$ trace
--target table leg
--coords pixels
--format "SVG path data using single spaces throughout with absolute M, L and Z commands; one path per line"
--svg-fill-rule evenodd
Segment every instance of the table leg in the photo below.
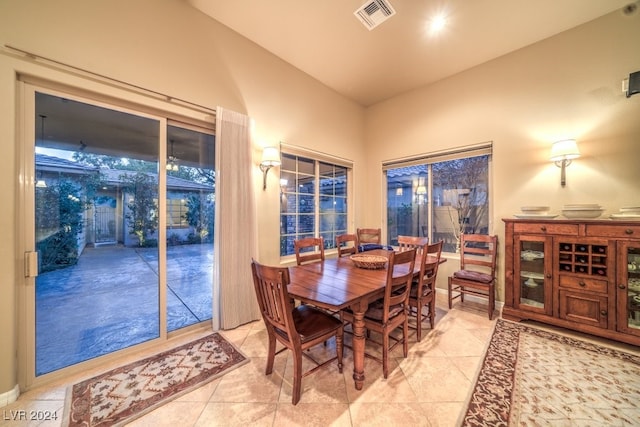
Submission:
M 365 331 L 364 315 L 367 309 L 368 303 L 361 303 L 352 306 L 354 321 L 352 325 L 353 329 L 353 342 L 352 342 L 354 362 L 354 370 L 353 377 L 356 389 L 361 390 L 363 386 L 365 377 L 364 372 L 365 337 L 366 329 Z

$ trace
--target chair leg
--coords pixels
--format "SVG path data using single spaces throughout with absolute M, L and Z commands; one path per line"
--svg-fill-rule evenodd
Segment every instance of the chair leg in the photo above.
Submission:
M 270 331 L 268 333 L 268 354 L 267 363 L 265 371 L 265 375 L 270 375 L 273 371 L 274 362 L 275 356 L 276 342 L 275 335 L 274 337 Z
M 421 298 L 420 300 L 419 298 L 417 302 L 416 317 L 416 323 L 417 321 L 416 330 L 417 330 L 416 334 L 416 338 L 419 343 L 421 341 L 422 333 L 422 322 L 423 318 L 422 309 L 423 307 Z
M 294 351 L 293 358 L 294 369 L 293 380 L 292 403 L 294 406 L 299 402 L 301 395 L 302 369 L 302 353 Z
M 448 304 L 450 310 L 452 307 L 452 281 L 450 276 L 448 279 Z
M 389 331 L 385 330 L 383 330 L 383 346 L 382 350 L 383 354 L 382 356 L 383 372 L 383 376 L 386 380 L 387 379 L 388 375 L 388 364 L 389 342 Z
M 408 316 L 405 316 L 405 320 L 403 324 L 403 354 L 405 358 L 408 356 L 408 335 L 409 331 Z
M 492 320 L 494 309 L 495 311 L 495 291 L 493 286 L 490 286 L 489 291 L 489 306 L 488 311 L 489 309 L 489 320 Z
M 433 329 L 435 325 L 435 312 L 436 310 L 435 305 L 436 301 L 435 299 L 436 295 L 434 290 L 431 301 L 429 303 L 429 320 L 431 329 Z
M 343 373 L 343 339 L 344 335 L 343 334 L 343 330 L 339 330 L 337 334 L 336 335 L 336 348 L 338 361 L 338 365 L 339 373 Z

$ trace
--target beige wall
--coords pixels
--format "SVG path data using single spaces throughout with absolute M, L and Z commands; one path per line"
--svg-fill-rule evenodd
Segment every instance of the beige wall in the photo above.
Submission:
M 259 258 L 264 262 L 277 262 L 279 258 L 279 216 L 277 173 L 271 172 L 267 193 L 262 191 L 261 175 L 257 166 L 261 145 L 273 145 L 281 141 L 352 160 L 357 164 L 363 164 L 364 109 L 341 96 L 179 0 L 126 0 L 102 1 L 67 0 L 48 2 L 31 0 L 13 1 L 1 0 L 0 5 L 0 44 L 13 46 L 54 60 L 214 109 L 219 106 L 247 114 L 255 120 L 256 187 L 259 210 Z M 4 239 L 0 247 L 0 326 L 0 396 L 12 390 L 17 382 L 16 346 L 18 326 L 17 289 L 22 271 L 22 255 L 17 253 L 16 214 L 12 209 L 4 209 L 0 216 Z M 17 158 L 15 73 L 24 72 L 56 80 L 63 78 L 54 70 L 0 54 L 0 141 L 5 159 Z M 17 201 L 19 188 L 17 159 L 0 170 L 2 200 Z M 364 181 L 356 171 L 356 183 Z M 356 184 L 356 192 L 363 188 Z
M 355 161 L 355 224 L 382 225 L 383 183 L 380 164 L 383 160 L 493 140 L 493 231 L 503 237 L 502 217 L 509 216 L 526 204 L 550 204 L 555 210 L 569 202 L 598 202 L 612 211 L 631 203 L 640 203 L 640 167 L 640 94 L 627 100 L 620 91 L 621 80 L 631 72 L 640 70 L 640 56 L 633 41 L 640 39 L 639 17 L 625 18 L 616 13 L 419 90 L 404 95 L 364 110 L 178 0 L 115 0 L 111 2 L 4 0 L 0 2 L 0 42 L 110 77 L 213 108 L 218 105 L 250 115 L 256 121 L 256 163 L 260 145 L 284 141 Z M 4 238 L 0 250 L 0 325 L 0 395 L 16 385 L 17 286 L 22 269 L 21 255 L 17 253 L 16 214 L 7 208 L 0 215 Z M 0 54 L 0 141 L 5 159 L 17 158 L 15 74 L 19 70 L 57 80 L 58 72 Z M 259 210 L 259 257 L 266 262 L 278 262 L 278 204 L 276 174 L 270 174 L 269 190 L 262 193 L 260 171 L 254 169 Z M 547 161 L 551 141 L 566 137 L 577 137 L 583 156 L 569 167 L 567 188 L 559 187 L 559 170 Z M 0 169 L 0 198 L 17 202 L 19 188 L 17 160 Z M 441 271 L 441 281 L 457 263 L 453 258 Z
M 616 12 L 602 18 L 464 72 L 425 88 L 408 93 L 369 108 L 366 115 L 366 138 L 368 157 L 367 179 L 375 185 L 368 192 L 365 222 L 381 224 L 382 186 L 381 161 L 493 140 L 492 232 L 504 239 L 504 228 L 501 218 L 510 217 L 525 205 L 549 205 L 557 213 L 565 203 L 600 203 L 611 213 L 617 212 L 620 206 L 640 205 L 640 94 L 627 99 L 621 90 L 621 82 L 631 72 L 640 71 L 640 14 L 630 18 Z M 560 187 L 560 169 L 548 161 L 551 142 L 568 138 L 577 139 L 582 156 L 567 168 L 567 187 Z M 440 269 L 438 287 L 446 287 L 446 278 L 458 264 L 454 257 Z M 503 277 L 499 275 L 499 299 L 504 300 Z M 505 260 L 501 255 L 500 264 L 503 270 Z

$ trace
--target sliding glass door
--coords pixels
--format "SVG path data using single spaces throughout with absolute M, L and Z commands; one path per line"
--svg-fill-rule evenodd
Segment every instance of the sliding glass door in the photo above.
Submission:
M 33 351 L 35 377 L 166 336 L 168 332 L 210 320 L 212 315 L 214 216 L 214 138 L 212 130 L 131 109 L 97 102 L 44 89 L 32 88 L 26 95 L 31 96 L 33 132 L 33 185 L 26 186 L 32 193 L 32 222 L 33 247 L 26 252 L 37 253 L 37 266 L 29 265 L 34 286 L 32 295 Z
M 214 225 L 214 138 L 211 133 L 193 126 L 172 122 L 168 127 L 168 153 L 166 189 L 167 219 L 167 330 L 171 331 L 211 319 L 212 313 L 213 257 Z
M 159 259 L 157 240 L 158 218 L 158 150 L 161 124 L 159 120 L 43 93 L 35 92 L 36 141 L 35 146 L 35 244 L 39 256 L 38 275 L 35 282 L 36 375 L 44 374 L 159 337 L 159 277 L 152 267 Z

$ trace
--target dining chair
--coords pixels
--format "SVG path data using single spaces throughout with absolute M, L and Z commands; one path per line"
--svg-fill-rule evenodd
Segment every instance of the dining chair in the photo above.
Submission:
M 470 234 L 462 233 L 460 237 L 460 269 L 448 278 L 448 305 L 451 310 L 453 300 L 459 297 L 462 303 L 466 294 L 488 299 L 488 314 L 491 321 L 495 307 L 495 293 L 497 248 L 498 244 L 496 235 Z
M 382 346 L 382 359 L 365 351 L 365 356 L 382 363 L 384 379 L 388 377 L 388 364 L 389 354 L 397 345 L 402 344 L 404 358 L 408 356 L 408 297 L 415 264 L 416 252 L 414 248 L 403 252 L 391 252 L 387 267 L 386 281 L 383 298 L 370 304 L 364 316 L 365 330 L 379 333 L 382 337 L 382 342 L 375 341 L 368 337 L 366 342 L 372 342 Z M 341 310 L 341 318 L 346 325 L 354 322 L 354 313 L 349 309 Z M 402 325 L 402 338 L 397 338 L 391 335 L 394 330 Z
M 420 249 L 429 243 L 428 237 L 407 236 L 403 235 L 398 235 L 397 239 L 398 241 L 399 251 L 403 251 L 409 249 Z
M 413 280 L 409 297 L 409 314 L 416 317 L 416 339 L 420 343 L 422 335 L 422 322 L 428 317 L 431 329 L 433 329 L 435 324 L 436 280 L 444 241 L 439 242 L 427 245 L 421 256 L 421 263 L 419 276 Z M 426 263 L 429 256 L 433 258 L 433 262 Z M 426 316 L 423 311 L 425 306 L 428 310 Z
M 299 239 L 294 241 L 294 247 L 297 265 L 301 265 L 305 263 L 311 262 L 324 261 L 325 257 L 324 250 L 324 241 L 323 237 L 310 237 Z
M 344 234 L 336 236 L 336 245 L 338 252 L 339 257 L 350 255 L 358 253 L 358 240 L 356 234 Z
M 357 236 L 359 244 L 365 244 L 369 243 L 376 244 L 381 244 L 381 229 L 379 228 L 376 229 L 372 228 L 357 228 Z
M 287 288 L 290 281 L 289 271 L 287 267 L 274 267 L 262 265 L 252 259 L 252 271 L 255 290 L 258 302 L 268 335 L 268 353 L 265 375 L 270 375 L 273 371 L 275 355 L 287 349 L 292 350 L 294 367 L 292 401 L 295 406 L 299 402 L 301 395 L 302 378 L 337 360 L 339 373 L 343 371 L 343 323 L 338 319 L 310 305 L 293 306 Z M 320 363 L 305 351 L 332 338 L 335 337 L 336 345 L 336 356 Z M 303 355 L 316 365 L 305 372 L 302 371 L 302 359 Z M 276 352 L 276 341 L 280 343 L 285 347 Z

